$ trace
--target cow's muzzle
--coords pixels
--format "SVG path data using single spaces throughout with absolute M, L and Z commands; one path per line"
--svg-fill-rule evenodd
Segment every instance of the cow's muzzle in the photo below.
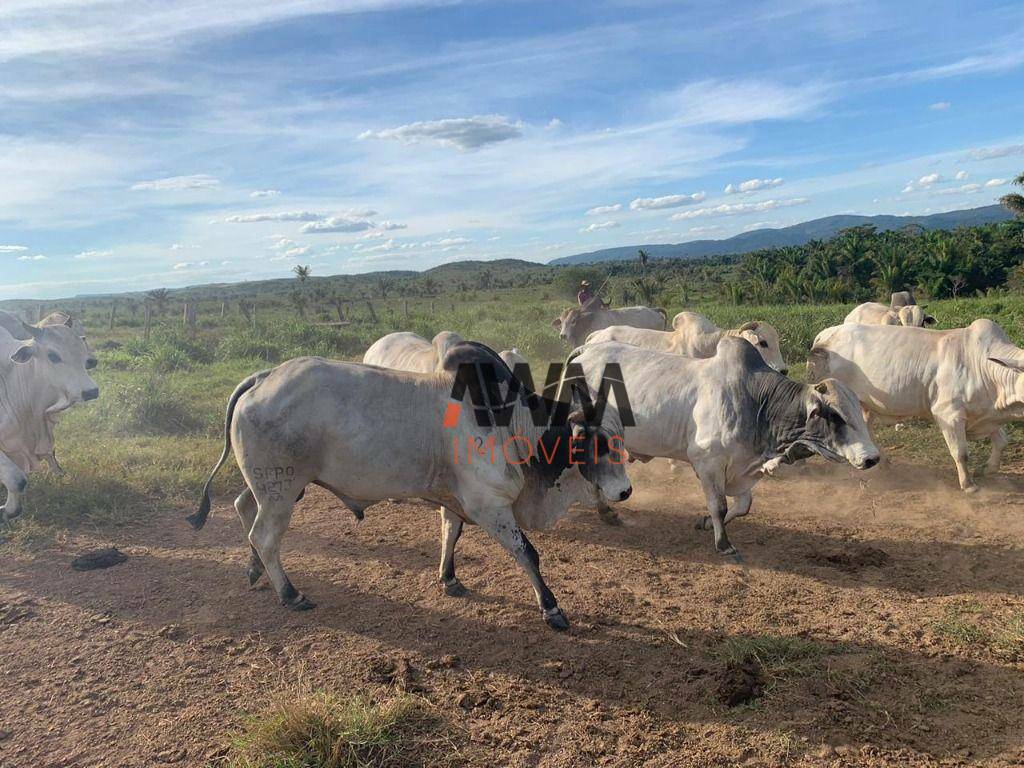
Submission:
M 82 393 L 82 398 L 84 402 L 86 402 L 97 399 L 99 396 L 99 390 L 98 386 L 88 390 L 84 390 Z
M 880 461 L 880 455 L 877 454 L 872 456 L 865 458 L 857 468 L 864 470 L 869 469 L 877 465 Z

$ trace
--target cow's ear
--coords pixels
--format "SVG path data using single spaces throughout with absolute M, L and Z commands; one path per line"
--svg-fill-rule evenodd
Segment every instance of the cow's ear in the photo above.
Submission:
M 744 324 L 740 326 L 739 331 L 754 331 L 758 329 L 760 325 L 759 321 L 751 321 Z
M 559 317 L 560 318 L 555 318 L 552 322 L 552 326 L 554 327 L 558 327 L 561 323 L 561 318 Z
M 1018 372 L 1024 372 L 1024 363 L 1013 359 L 1005 358 L 999 358 L 989 357 L 988 360 L 1002 366 Z
M 30 361 L 34 352 L 34 344 L 27 344 L 18 348 L 10 357 L 11 361 L 17 364 L 23 364 Z
M 936 325 L 937 321 L 935 317 L 930 315 L 924 315 L 924 325 L 929 326 Z
M 824 395 L 828 394 L 828 388 L 827 383 L 823 381 L 814 385 L 814 390 L 820 394 Z

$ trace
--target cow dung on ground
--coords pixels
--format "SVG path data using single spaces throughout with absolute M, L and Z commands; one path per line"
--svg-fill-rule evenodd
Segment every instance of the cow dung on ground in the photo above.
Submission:
M 86 552 L 74 558 L 70 564 L 73 569 L 79 571 L 86 571 L 112 567 L 126 562 L 129 557 L 114 547 Z

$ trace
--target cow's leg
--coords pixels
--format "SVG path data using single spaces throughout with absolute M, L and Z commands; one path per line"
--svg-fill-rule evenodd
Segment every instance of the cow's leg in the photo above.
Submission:
M 455 549 L 463 528 L 463 520 L 445 507 L 441 505 L 440 509 L 441 523 L 441 540 L 442 554 L 439 571 L 439 582 L 445 594 L 451 596 L 463 596 L 466 592 L 465 588 L 456 576 L 455 567 Z
M 734 498 L 732 506 L 728 508 L 727 512 L 723 521 L 723 525 L 728 524 L 733 519 L 747 515 L 750 511 L 752 504 L 752 493 L 748 492 Z M 702 522 L 695 526 L 697 529 L 708 530 L 712 530 L 713 526 L 711 515 L 708 515 L 703 518 Z
M 562 611 L 558 606 L 556 599 L 541 577 L 539 555 L 516 522 L 511 507 L 500 507 L 484 510 L 474 516 L 474 520 L 509 552 L 526 572 L 532 584 L 545 622 L 555 630 L 567 630 L 570 624 Z
M 248 538 L 265 567 L 267 575 L 276 591 L 282 604 L 293 610 L 305 610 L 313 608 L 315 604 L 295 589 L 285 573 L 280 560 L 280 548 L 281 540 L 290 523 L 294 502 L 291 498 L 279 497 L 275 499 L 257 499 L 257 513 Z
M 622 521 L 618 513 L 602 500 L 598 500 L 598 513 L 601 521 L 610 526 L 618 526 L 622 525 Z
M 1002 454 L 1008 443 L 1008 439 L 1005 429 L 1001 427 L 989 436 L 992 447 L 991 452 L 984 469 L 985 474 L 995 474 L 999 472 Z
M 724 483 L 720 483 L 705 475 L 700 477 L 702 486 L 706 497 L 708 511 L 714 535 L 715 549 L 719 554 L 732 556 L 739 560 L 739 553 L 730 542 L 725 531 L 725 523 L 728 510 L 727 499 L 723 489 Z
M 45 461 L 46 461 L 51 472 L 58 477 L 65 477 L 66 473 L 59 463 L 55 455 L 55 452 L 51 452 L 44 457 Z
M 948 418 L 936 417 L 936 421 L 946 442 L 948 449 L 957 469 L 959 483 L 962 490 L 969 493 L 977 492 L 977 488 L 970 476 L 968 468 L 968 445 L 966 434 L 965 424 L 962 418 L 954 417 Z
M 236 498 L 234 505 L 242 526 L 245 538 L 248 542 L 258 510 L 253 492 L 248 487 Z M 265 570 L 263 563 L 254 546 L 250 542 L 250 556 L 247 574 L 250 585 L 255 585 Z
M 0 483 L 7 489 L 7 496 L 4 506 L 0 507 L 0 522 L 5 523 L 20 516 L 22 512 L 21 500 L 20 498 L 28 483 L 28 478 L 23 470 L 4 454 L 0 453 Z

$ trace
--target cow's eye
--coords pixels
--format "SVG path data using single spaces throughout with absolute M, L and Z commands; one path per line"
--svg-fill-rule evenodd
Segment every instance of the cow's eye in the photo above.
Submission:
M 766 341 L 762 340 L 758 342 L 758 346 L 767 349 L 769 345 Z
M 53 363 L 58 364 L 62 362 L 62 360 L 59 354 L 53 351 L 48 351 L 48 359 Z

